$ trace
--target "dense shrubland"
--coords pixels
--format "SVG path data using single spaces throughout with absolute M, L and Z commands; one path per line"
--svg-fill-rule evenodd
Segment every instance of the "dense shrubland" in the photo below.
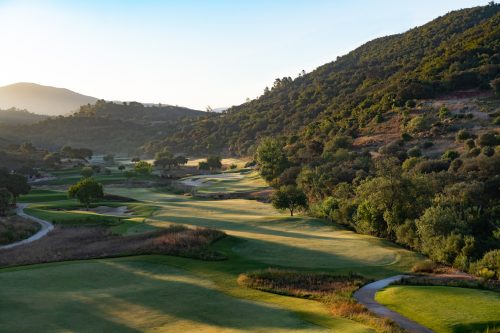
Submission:
M 454 91 L 473 88 L 483 90 L 498 89 L 498 78 L 500 71 L 499 39 L 500 5 L 492 4 L 487 6 L 455 11 L 405 33 L 376 39 L 339 58 L 335 61 L 324 65 L 310 73 L 301 73 L 295 80 L 288 77 L 276 80 L 270 89 L 266 88 L 263 95 L 256 99 L 229 109 L 221 115 L 212 114 L 199 120 L 187 120 L 178 124 L 178 129 L 161 140 L 151 142 L 143 148 L 152 154 L 166 146 L 171 150 L 187 153 L 225 152 L 242 155 L 254 153 L 258 141 L 264 137 L 282 135 L 312 145 L 324 145 L 333 137 L 339 135 L 358 136 L 362 130 L 371 124 L 383 121 L 395 107 L 413 107 L 416 99 L 430 98 Z M 420 126 L 427 126 L 425 115 L 409 123 L 409 131 L 418 130 Z M 440 113 L 446 117 L 446 109 Z

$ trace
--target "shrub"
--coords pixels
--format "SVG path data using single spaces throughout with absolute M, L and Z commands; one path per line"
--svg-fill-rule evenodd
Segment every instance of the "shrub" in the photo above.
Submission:
M 416 116 L 409 121 L 407 125 L 407 128 L 410 133 L 412 133 L 416 134 L 424 131 L 429 129 L 429 126 L 427 120 L 424 116 Z
M 408 100 L 405 102 L 405 106 L 409 108 L 413 108 L 417 105 L 416 104 L 415 100 Z
M 493 125 L 500 125 L 500 116 L 498 116 L 493 120 L 492 124 L 493 122 Z
M 230 165 L 229 168 L 230 169 L 232 170 L 237 168 L 237 165 L 233 163 L 233 164 Z
M 257 163 L 254 159 L 253 161 L 248 161 L 250 162 L 245 163 L 244 167 L 247 168 L 255 166 Z
M 200 161 L 198 165 L 198 169 L 201 170 L 209 170 L 210 168 L 209 164 L 205 161 Z
M 463 160 L 457 158 L 452 161 L 450 165 L 449 170 L 454 172 L 458 171 L 463 164 Z
M 447 107 L 446 106 L 442 106 L 444 107 L 441 107 L 438 113 L 438 117 L 442 120 L 449 116 L 451 113 Z
M 468 139 L 472 137 L 470 133 L 470 132 L 467 131 L 463 129 L 459 131 L 458 132 L 456 135 L 456 140 L 458 141 L 462 141 Z
M 464 146 L 469 150 L 475 147 L 475 143 L 473 139 L 471 138 L 466 140 L 465 139 Z
M 412 135 L 406 132 L 405 132 L 401 134 L 401 139 L 404 141 L 409 141 L 413 138 Z
M 433 146 L 434 145 L 433 141 L 426 141 L 422 143 L 422 147 L 423 149 L 427 149 Z
M 404 161 L 402 165 L 402 169 L 407 172 L 414 168 L 416 165 L 422 161 L 422 158 L 418 157 L 410 157 Z
M 478 156 L 481 152 L 481 149 L 478 147 L 474 147 L 476 148 L 472 148 L 467 154 L 468 157 L 474 157 Z
M 495 149 L 493 147 L 489 146 L 484 146 L 486 147 L 483 147 L 481 151 L 483 155 L 487 156 L 489 157 L 494 155 L 495 153 Z
M 419 163 L 415 166 L 414 170 L 420 173 L 428 173 L 439 172 L 448 170 L 450 164 L 448 160 L 427 160 Z
M 422 155 L 421 150 L 417 147 L 412 147 L 414 148 L 410 148 L 407 152 L 408 157 L 420 157 Z
M 481 147 L 490 146 L 496 146 L 498 143 L 498 141 L 495 135 L 495 133 L 489 132 L 490 133 L 485 133 L 480 135 L 477 140 L 477 144 Z
M 414 265 L 411 270 L 411 271 L 416 273 L 420 272 L 425 273 L 432 273 L 436 267 L 436 264 L 430 260 L 426 260 L 426 261 L 419 262 Z
M 442 159 L 446 159 L 452 161 L 460 156 L 460 154 L 456 151 L 452 150 L 448 150 L 442 154 Z
M 471 272 L 475 274 L 483 277 L 488 279 L 493 278 L 500 279 L 500 249 L 495 249 L 497 250 L 492 250 L 486 253 L 481 260 L 472 263 L 470 268 Z

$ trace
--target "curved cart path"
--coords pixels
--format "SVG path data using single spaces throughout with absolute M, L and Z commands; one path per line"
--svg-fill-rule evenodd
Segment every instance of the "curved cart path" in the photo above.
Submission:
M 370 283 L 364 286 L 354 293 L 354 297 L 357 301 L 365 306 L 372 312 L 382 317 L 389 318 L 401 327 L 412 333 L 433 333 L 433 331 L 407 318 L 396 312 L 389 309 L 374 300 L 376 292 L 384 288 L 394 282 L 398 281 L 407 276 L 405 275 L 397 275 Z
M 37 222 L 41 227 L 39 231 L 28 238 L 17 242 L 1 246 L 0 245 L 0 250 L 7 249 L 30 243 L 43 237 L 55 227 L 49 222 L 30 215 L 24 213 L 24 208 L 26 208 L 28 204 L 24 203 L 21 203 L 17 205 L 16 211 L 17 215 L 30 220 Z

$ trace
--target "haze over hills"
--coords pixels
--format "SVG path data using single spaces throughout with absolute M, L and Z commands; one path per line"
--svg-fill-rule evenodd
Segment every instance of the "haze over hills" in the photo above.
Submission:
M 67 89 L 41 85 L 33 83 L 22 82 L 0 87 L 0 108 L 7 109 L 14 107 L 20 109 L 25 109 L 33 113 L 53 116 L 60 115 L 65 115 L 78 110 L 81 105 L 90 104 L 95 103 L 98 99 L 94 97 L 83 95 Z

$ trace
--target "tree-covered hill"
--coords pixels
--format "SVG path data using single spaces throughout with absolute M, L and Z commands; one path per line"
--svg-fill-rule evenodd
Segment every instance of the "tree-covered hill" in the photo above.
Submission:
M 176 106 L 153 106 L 147 107 L 137 102 L 123 103 L 116 103 L 100 100 L 95 103 L 82 106 L 79 111 L 72 115 L 47 119 L 34 124 L 11 126 L 0 124 L 0 132 L 4 138 L 16 143 L 31 142 L 41 147 L 57 150 L 66 145 L 90 148 L 96 152 L 135 153 L 138 147 L 155 138 L 167 135 L 172 126 L 183 119 L 196 118 L 205 114 L 204 112 Z
M 375 118 L 379 119 L 395 107 L 402 106 L 410 100 L 434 97 L 449 92 L 473 88 L 483 90 L 491 89 L 489 84 L 500 74 L 500 4 L 489 5 L 451 12 L 424 25 L 401 34 L 378 38 L 337 59 L 295 79 L 288 77 L 276 80 L 272 88 L 266 88 L 262 96 L 239 106 L 232 107 L 220 115 L 212 115 L 201 120 L 180 124 L 177 132 L 147 146 L 147 150 L 156 150 L 165 147 L 186 152 L 199 153 L 208 151 L 241 154 L 252 153 L 259 139 L 266 136 L 306 134 L 315 136 L 320 142 L 336 134 L 345 134 L 356 137 L 362 129 Z
M 32 113 L 26 110 L 22 110 L 13 108 L 10 109 L 4 110 L 0 109 L 0 124 L 9 125 L 26 125 L 33 124 L 46 119 L 50 116 L 41 115 Z

